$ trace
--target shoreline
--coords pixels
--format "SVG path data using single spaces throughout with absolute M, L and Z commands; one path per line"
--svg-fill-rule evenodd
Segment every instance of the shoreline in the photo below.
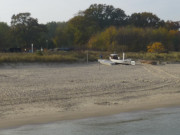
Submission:
M 122 103 L 122 105 L 94 105 L 90 104 L 85 106 L 84 110 L 69 111 L 63 112 L 50 112 L 48 111 L 43 113 L 39 112 L 38 115 L 32 114 L 28 114 L 31 116 L 27 118 L 21 117 L 16 118 L 12 120 L 1 120 L 0 123 L 0 130 L 6 129 L 15 128 L 28 125 L 44 124 L 53 123 L 66 120 L 70 120 L 83 119 L 94 117 L 98 117 L 114 115 L 127 112 L 132 112 L 150 110 L 158 108 L 159 108 L 180 107 L 180 102 L 179 98 L 180 94 L 166 94 L 164 95 L 157 95 L 149 97 L 148 96 L 148 100 L 145 98 L 141 98 L 137 100 L 130 100 L 126 103 Z M 157 103 L 160 102 L 162 103 Z
M 0 130 L 3 129 L 14 128 L 25 125 L 52 123 L 57 121 L 79 119 L 94 117 L 105 116 L 117 114 L 124 112 L 129 112 L 154 109 L 159 108 L 173 107 L 180 106 L 180 89 L 179 91 L 180 83 L 180 64 L 155 65 L 138 64 L 135 66 L 120 65 L 112 66 L 99 65 L 95 62 L 90 64 L 63 64 L 45 65 L 41 64 L 29 65 L 3 66 L 0 69 L 0 122 Z

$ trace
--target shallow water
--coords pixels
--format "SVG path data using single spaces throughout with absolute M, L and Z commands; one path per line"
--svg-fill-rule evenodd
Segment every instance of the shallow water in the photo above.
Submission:
M 89 118 L 87 119 L 74 120 L 62 121 L 57 123 L 53 123 L 38 125 L 31 125 L 19 127 L 20 128 L 8 129 L 0 130 L 0 135 L 137 135 L 179 135 L 180 133 L 180 107 L 178 108 L 164 108 L 156 109 L 148 111 L 143 111 L 127 113 L 123 113 L 116 115 L 104 117 Z

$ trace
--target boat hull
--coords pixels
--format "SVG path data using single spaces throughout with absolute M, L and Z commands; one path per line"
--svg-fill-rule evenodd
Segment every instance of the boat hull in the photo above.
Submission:
M 131 59 L 120 60 L 118 59 L 111 59 L 110 57 L 110 61 L 115 62 L 113 63 L 120 64 L 131 65 L 135 65 L 135 61 L 131 61 Z
M 105 65 L 115 65 L 116 63 L 109 60 L 102 59 L 98 59 L 98 62 Z

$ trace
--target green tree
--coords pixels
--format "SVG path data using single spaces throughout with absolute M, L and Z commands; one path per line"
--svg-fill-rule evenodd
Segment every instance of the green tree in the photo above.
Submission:
M 12 16 L 11 21 L 11 25 L 12 31 L 18 45 L 18 47 L 31 47 L 29 46 L 33 43 L 37 45 L 36 46 L 38 49 L 40 46 L 38 41 L 40 36 L 42 36 L 42 33 L 46 32 L 47 30 L 45 25 L 39 24 L 38 25 L 38 20 L 34 18 L 32 18 L 30 13 L 20 13 L 16 15 L 14 15 Z
M 177 30 L 169 30 L 167 34 L 167 40 L 166 44 L 167 42 L 167 47 L 165 47 L 169 50 L 178 51 L 180 50 L 180 32 Z
M 127 17 L 123 10 L 122 10 L 118 8 L 114 8 L 114 7 L 110 5 L 100 4 L 91 4 L 89 8 L 85 10 L 80 12 L 73 18 L 68 22 L 69 30 L 74 32 L 73 37 L 74 42 L 73 42 L 77 47 L 78 48 L 85 49 L 87 46 L 87 44 L 92 36 L 108 27 L 113 26 L 122 26 L 126 24 L 126 19 Z
M 0 22 L 0 50 L 3 50 L 11 47 L 11 45 L 13 45 L 12 41 L 10 28 L 6 23 L 2 22 Z
M 92 35 L 96 33 L 99 29 L 98 25 L 96 24 L 97 23 L 91 20 L 87 20 L 85 17 L 81 16 L 77 16 L 73 18 L 68 22 L 68 28 L 70 33 L 73 33 L 73 36 L 70 36 L 73 38 L 73 42 L 76 46 L 78 48 L 85 49 L 87 46 L 86 45 Z
M 62 47 L 63 45 L 67 45 L 63 43 L 69 40 L 67 39 L 65 39 L 65 35 L 64 31 L 65 33 L 64 29 L 67 27 L 67 23 L 65 22 L 50 22 L 46 24 L 48 32 L 47 35 L 47 40 L 46 40 L 49 47 L 49 48 L 58 47 Z
M 46 24 L 46 25 L 48 32 L 48 38 L 51 39 L 55 37 L 57 26 L 58 28 L 58 23 L 56 22 L 50 22 Z
M 164 21 L 162 20 L 160 20 L 160 18 L 153 14 L 148 12 L 144 12 L 142 13 L 134 13 L 130 16 L 129 20 L 129 24 L 133 25 L 137 27 L 148 27 L 157 28 L 163 26 L 164 26 Z
M 106 30 L 100 33 L 95 36 L 94 36 L 89 40 L 88 45 L 88 46 L 90 49 L 108 51 L 106 50 L 111 51 L 117 51 L 117 48 L 118 46 L 116 42 L 117 30 L 116 28 L 112 26 L 112 27 L 107 28 Z
M 98 4 L 92 4 L 90 7 L 83 12 L 82 12 L 85 18 L 92 20 L 93 20 L 100 26 L 98 27 L 105 28 L 111 26 L 111 25 L 116 26 L 124 26 L 126 24 L 126 20 L 127 16 L 124 11 L 118 8 L 114 8 L 112 5 Z
M 58 23 L 57 26 L 55 33 L 55 36 L 53 37 L 53 41 L 57 48 L 58 47 L 64 48 L 69 47 L 73 47 L 73 34 L 70 30 L 70 27 L 68 27 L 68 24 L 64 22 L 62 23 Z
M 147 49 L 147 44 L 148 44 L 152 45 L 153 43 L 158 42 L 162 43 L 165 50 L 168 51 L 179 51 L 180 47 L 180 32 L 175 30 L 170 30 L 170 31 L 165 28 L 160 28 L 156 29 L 152 28 L 140 28 L 129 26 L 125 26 L 127 27 L 122 27 L 118 28 L 114 27 L 110 27 L 103 31 L 91 37 L 91 38 L 88 43 L 88 47 L 91 49 L 100 50 L 119 51 L 131 51 L 135 52 L 142 51 L 146 51 Z
M 165 27 L 169 30 L 179 30 L 180 28 L 180 22 L 167 21 L 165 24 Z

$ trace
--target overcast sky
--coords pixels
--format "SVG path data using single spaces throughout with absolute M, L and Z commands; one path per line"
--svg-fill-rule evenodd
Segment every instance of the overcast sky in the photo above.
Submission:
M 116 8 L 120 8 L 120 9 L 124 10 L 127 15 L 131 15 L 132 13 L 139 12 L 151 12 L 155 14 L 162 19 L 165 20 L 180 21 L 180 0 L 0 0 L 0 22 L 7 22 L 9 25 L 13 14 L 16 14 L 24 12 L 30 12 L 32 17 L 38 19 L 39 23 L 45 23 L 53 21 L 67 21 L 75 15 L 78 11 L 87 9 L 90 5 L 95 3 L 102 4 L 112 5 Z

